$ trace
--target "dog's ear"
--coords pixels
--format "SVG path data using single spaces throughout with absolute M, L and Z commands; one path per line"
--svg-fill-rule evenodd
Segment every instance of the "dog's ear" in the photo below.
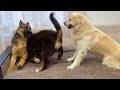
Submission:
M 23 23 L 20 19 L 19 26 L 23 24 Z
M 29 25 L 29 22 L 25 23 L 28 25 Z

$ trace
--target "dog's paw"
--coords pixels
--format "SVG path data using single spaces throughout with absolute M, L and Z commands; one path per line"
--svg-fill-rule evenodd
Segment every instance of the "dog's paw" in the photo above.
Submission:
M 41 61 L 37 58 L 34 58 L 34 62 L 39 64 L 40 62 Z
M 67 67 L 68 70 L 72 70 L 76 67 L 72 65 L 68 66 Z
M 12 72 L 14 70 L 10 70 L 10 68 L 7 72 L 7 74 Z
M 119 64 L 112 67 L 114 70 L 120 70 L 120 65 Z
M 71 58 L 68 58 L 67 61 L 69 62 L 71 62 L 75 59 Z
M 19 64 L 18 63 L 17 68 L 19 70 L 23 68 L 23 65 Z

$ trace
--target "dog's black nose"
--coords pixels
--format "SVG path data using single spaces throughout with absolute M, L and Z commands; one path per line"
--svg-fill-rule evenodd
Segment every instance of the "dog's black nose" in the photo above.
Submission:
M 32 31 L 28 31 L 28 34 L 32 34 Z
M 30 30 L 26 30 L 26 34 L 32 34 L 32 31 Z

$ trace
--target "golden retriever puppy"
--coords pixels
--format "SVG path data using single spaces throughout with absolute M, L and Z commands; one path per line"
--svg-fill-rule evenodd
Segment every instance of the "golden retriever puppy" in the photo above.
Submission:
M 88 21 L 86 17 L 79 13 L 74 13 L 70 15 L 69 20 L 68 20 L 64 22 L 65 26 L 66 26 L 70 29 L 74 29 L 72 31 L 72 37 L 74 41 L 76 47 L 76 51 L 73 57 L 72 57 L 66 60 L 69 61 L 74 61 L 71 65 L 66 68 L 68 69 L 74 69 L 77 65 L 78 67 L 86 55 L 88 50 L 95 54 L 96 55 L 102 58 L 103 59 L 102 64 L 112 68 L 115 69 L 120 69 L 120 45 L 114 40 L 109 36 L 106 34 L 102 32 L 95 27 Z

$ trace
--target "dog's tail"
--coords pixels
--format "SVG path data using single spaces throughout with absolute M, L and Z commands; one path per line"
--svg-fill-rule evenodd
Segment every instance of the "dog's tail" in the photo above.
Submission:
M 56 41 L 55 48 L 58 49 L 61 47 L 62 41 L 62 30 L 60 25 L 56 19 L 54 17 L 54 13 L 51 13 L 50 15 L 50 19 L 53 24 L 55 27 L 57 31 L 57 36 Z

